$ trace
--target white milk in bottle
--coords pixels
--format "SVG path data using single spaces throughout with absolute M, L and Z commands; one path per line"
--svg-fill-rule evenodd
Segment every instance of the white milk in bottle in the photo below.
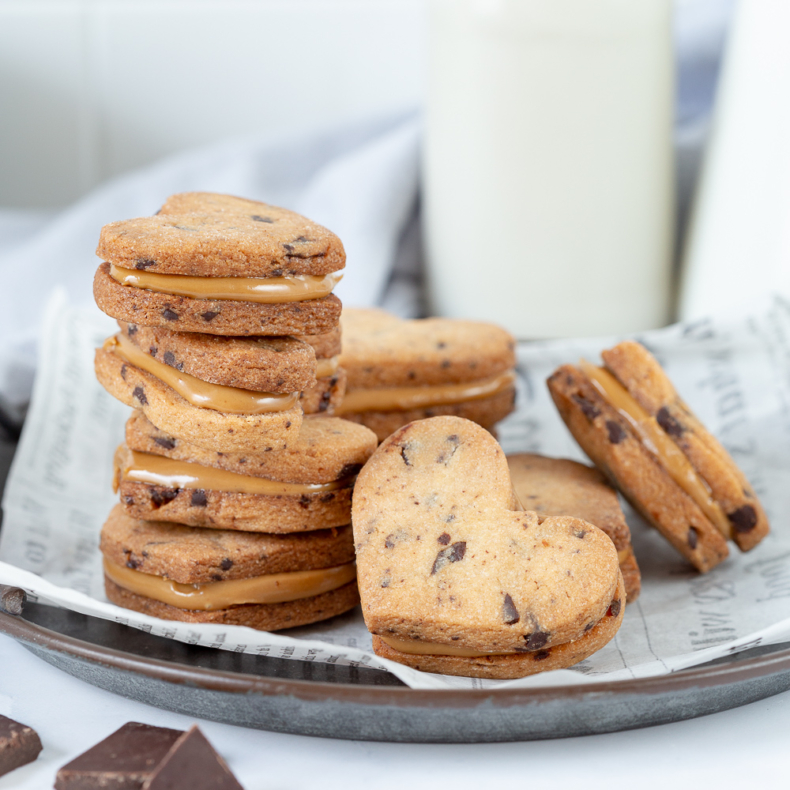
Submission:
M 664 325 L 670 318 L 674 183 L 672 138 L 674 82 L 670 0 L 432 0 L 430 14 L 429 85 L 424 153 L 424 196 L 428 285 L 433 311 L 440 315 L 494 320 L 524 339 L 628 332 Z

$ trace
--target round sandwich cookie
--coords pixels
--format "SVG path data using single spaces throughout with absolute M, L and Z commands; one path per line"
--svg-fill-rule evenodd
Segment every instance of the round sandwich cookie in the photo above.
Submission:
M 567 426 L 584 451 L 650 524 L 656 527 L 699 572 L 707 572 L 727 557 L 730 538 L 744 551 L 754 547 L 769 531 L 768 521 L 752 487 L 726 451 L 702 425 L 679 396 L 655 358 L 640 344 L 630 341 L 603 352 L 603 368 L 582 360 L 578 366 L 564 365 L 548 379 L 549 390 Z
M 523 508 L 536 511 L 540 516 L 574 516 L 595 525 L 609 536 L 617 550 L 620 569 L 623 576 L 628 604 L 633 603 L 638 597 L 641 587 L 641 574 L 632 548 L 630 532 L 616 493 L 607 480 L 597 469 L 566 459 L 551 458 L 535 454 L 514 454 L 507 456 L 512 482 L 517 496 Z
M 108 392 L 126 405 L 140 409 L 157 425 L 178 437 L 203 447 L 224 452 L 252 452 L 269 441 L 284 446 L 297 436 L 303 417 L 298 392 L 259 392 L 207 382 L 157 359 L 140 348 L 122 332 L 106 340 L 103 347 L 95 351 L 95 370 L 97 379 Z
M 104 558 L 105 588 L 108 600 L 120 606 L 167 620 L 243 625 L 261 630 L 277 630 L 316 622 L 350 610 L 358 603 L 353 546 L 350 527 L 293 535 L 279 536 L 201 529 L 171 523 L 133 519 L 116 505 L 102 529 L 100 547 Z
M 489 429 L 513 410 L 515 398 L 515 340 L 507 331 L 492 324 L 450 319 L 403 320 L 380 310 L 348 309 L 342 315 L 343 345 L 340 362 L 348 377 L 345 399 L 335 414 L 371 427 L 381 441 L 407 422 L 439 415 L 452 415 L 467 418 Z
M 610 538 L 595 526 L 578 518 L 545 516 L 519 509 L 504 453 L 488 432 L 473 422 L 455 417 L 437 417 L 405 425 L 382 443 L 358 477 L 351 511 L 363 614 L 378 654 L 431 671 L 479 677 L 510 678 L 571 665 L 600 648 L 614 636 L 621 622 L 626 596 L 616 550 Z
M 298 445 L 304 452 L 302 457 L 291 447 L 291 452 L 236 456 L 201 449 L 163 433 L 137 412 L 127 421 L 126 442 L 116 451 L 114 485 L 126 514 L 136 518 L 169 521 L 195 526 L 269 533 L 289 533 L 336 527 L 350 523 L 352 491 L 358 472 L 376 448 L 375 435 L 361 426 L 337 419 L 305 420 Z
M 295 213 L 269 205 L 228 196 L 194 193 L 170 198 L 156 216 L 114 222 L 102 228 L 97 253 L 103 260 L 94 278 L 94 296 L 99 307 L 109 315 L 133 324 L 220 335 L 305 335 L 325 333 L 336 327 L 342 304 L 332 293 L 346 262 L 341 240 L 328 230 Z

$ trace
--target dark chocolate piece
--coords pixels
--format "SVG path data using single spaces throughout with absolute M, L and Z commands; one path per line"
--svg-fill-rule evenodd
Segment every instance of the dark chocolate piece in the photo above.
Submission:
M 616 421 L 606 421 L 606 426 L 610 443 L 615 444 L 621 443 L 626 437 L 626 432 Z
M 214 749 L 196 725 L 177 740 L 151 776 L 142 786 L 143 790 L 244 790 L 232 773 L 223 759 Z
M 130 722 L 60 769 L 56 776 L 55 790 L 94 790 L 111 787 L 115 790 L 139 790 L 182 735 L 183 731 Z
M 438 552 L 431 571 L 432 576 L 444 568 L 446 565 L 460 561 L 464 559 L 466 548 L 466 541 L 459 541 Z
M 11 586 L 0 585 L 0 610 L 4 611 L 12 615 L 17 616 L 21 615 L 26 601 L 26 594 L 23 589 Z
M 41 741 L 37 733 L 32 728 L 4 716 L 0 715 L 0 777 L 35 760 L 42 749 Z
M 745 533 L 750 531 L 757 525 L 757 515 L 755 509 L 750 505 L 747 504 L 728 514 L 728 518 L 737 533 Z
M 505 594 L 503 606 L 503 619 L 506 624 L 511 625 L 519 622 L 520 618 L 512 598 L 509 594 Z

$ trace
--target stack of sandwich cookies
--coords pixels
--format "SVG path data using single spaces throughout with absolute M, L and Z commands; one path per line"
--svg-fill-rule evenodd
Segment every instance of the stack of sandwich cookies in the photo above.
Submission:
M 604 368 L 582 361 L 579 366 L 563 365 L 548 380 L 549 389 L 564 421 L 582 448 L 648 522 L 655 526 L 699 572 L 709 571 L 728 556 L 727 539 L 733 539 L 742 551 L 752 548 L 769 532 L 768 520 L 751 486 L 727 452 L 705 428 L 682 401 L 656 359 L 640 344 L 628 341 L 602 353 Z
M 135 412 L 127 423 L 125 444 L 117 450 L 115 482 L 125 512 L 136 519 L 152 519 L 202 527 L 270 533 L 292 533 L 345 526 L 350 523 L 351 497 L 356 475 L 376 448 L 376 436 L 362 426 L 335 418 L 311 418 L 305 420 L 298 438 L 285 451 L 253 454 L 220 453 L 193 445 L 159 430 L 140 412 Z
M 350 537 L 351 493 L 356 475 L 376 446 L 376 436 L 362 426 L 326 416 L 342 400 L 346 379 L 340 365 L 339 301 L 330 292 L 345 261 L 342 245 L 332 233 L 289 211 L 236 198 L 195 193 L 171 197 L 156 217 L 117 223 L 104 227 L 98 251 L 105 260 L 95 278 L 95 294 L 100 307 L 118 320 L 120 330 L 96 352 L 96 376 L 109 392 L 135 410 L 127 425 L 126 443 L 117 450 L 115 482 L 121 501 L 102 532 L 107 595 L 121 605 L 170 619 L 239 623 L 259 628 L 282 628 L 316 621 L 353 607 L 358 599 Z M 283 599 L 275 589 L 290 591 Z
M 490 678 L 512 678 L 572 665 L 606 645 L 622 623 L 626 594 L 615 547 L 607 535 L 589 523 L 573 517 L 541 517 L 536 513 L 519 511 L 504 453 L 490 434 L 473 422 L 455 417 L 438 417 L 405 425 L 382 443 L 358 477 L 353 504 L 353 526 L 363 613 L 376 654 L 425 671 Z
M 346 395 L 337 414 L 370 427 L 381 440 L 410 421 L 441 415 L 452 415 L 467 418 L 489 429 L 513 410 L 515 398 L 515 340 L 505 329 L 486 323 L 447 319 L 402 320 L 381 310 L 351 310 L 344 311 L 341 322 L 343 327 L 343 349 L 340 360 L 348 378 Z
M 242 625 L 263 630 L 274 630 L 312 623 L 347 611 L 358 603 L 351 526 L 293 535 L 253 534 L 239 531 L 202 529 L 165 522 L 133 519 L 117 504 L 101 532 L 101 550 L 104 556 L 105 588 L 109 600 L 123 607 L 164 619 Z
M 514 489 L 523 508 L 536 511 L 539 516 L 573 516 L 593 524 L 607 534 L 615 546 L 629 604 L 637 600 L 641 587 L 641 575 L 631 544 L 630 530 L 626 521 L 615 491 L 597 469 L 570 460 L 551 458 L 534 454 L 515 454 L 507 457 Z

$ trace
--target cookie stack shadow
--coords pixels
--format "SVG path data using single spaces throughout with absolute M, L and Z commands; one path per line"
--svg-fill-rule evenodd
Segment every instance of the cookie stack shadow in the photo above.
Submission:
M 356 475 L 378 445 L 375 434 L 363 426 L 331 416 L 345 393 L 345 372 L 339 367 L 341 303 L 331 292 L 346 261 L 342 243 L 333 233 L 295 213 L 254 201 L 205 193 L 188 193 L 170 197 L 155 216 L 112 223 L 103 228 L 97 253 L 103 260 L 95 276 L 94 295 L 101 310 L 118 320 L 119 330 L 96 353 L 96 376 L 109 393 L 134 409 L 115 457 L 115 486 L 121 497 L 101 531 L 107 597 L 117 605 L 165 619 L 245 625 L 271 631 L 323 620 L 353 608 L 359 602 L 351 527 L 351 495 Z

